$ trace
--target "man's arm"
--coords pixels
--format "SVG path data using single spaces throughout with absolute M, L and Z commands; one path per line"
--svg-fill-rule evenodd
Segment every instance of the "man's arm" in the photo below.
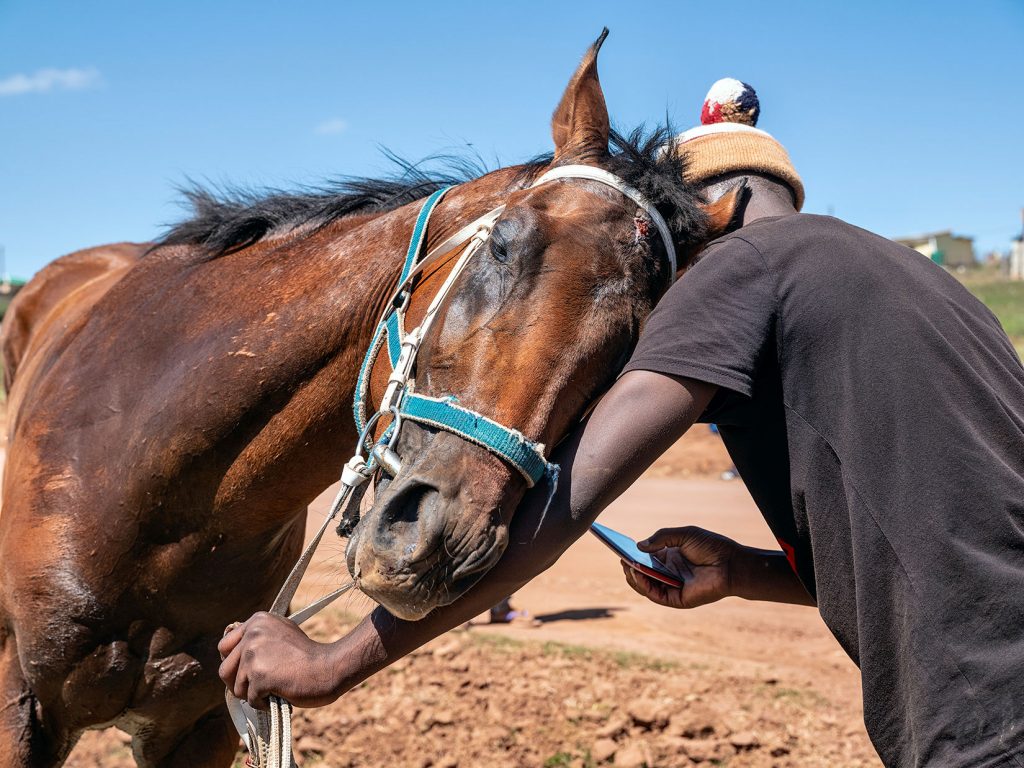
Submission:
M 333 644 L 314 643 L 289 621 L 262 612 L 227 634 L 219 646 L 225 658 L 220 675 L 239 698 L 261 705 L 269 694 L 281 695 L 299 707 L 328 704 L 367 677 L 439 635 L 481 613 L 551 566 L 574 541 L 581 537 L 600 512 L 634 482 L 647 467 L 690 427 L 704 410 L 717 388 L 705 383 L 643 371 L 632 371 L 619 378 L 590 415 L 555 452 L 551 460 L 562 465 L 559 487 L 545 516 L 546 488 L 531 492 L 524 498 L 511 523 L 508 547 L 499 562 L 461 598 L 415 622 L 399 620 L 382 608 L 377 608 L 352 631 Z
M 561 465 L 561 482 L 545 516 L 546 489 L 528 494 L 513 517 L 507 549 L 497 564 L 464 596 L 415 622 L 398 619 L 382 608 L 377 608 L 346 636 L 329 645 L 311 641 L 292 622 L 263 612 L 227 634 L 219 646 L 225 658 L 219 673 L 237 697 L 261 707 L 270 694 L 279 695 L 299 706 L 320 706 L 331 702 L 366 678 L 434 638 L 480 614 L 551 566 L 574 541 L 581 537 L 598 514 L 633 483 L 652 462 L 667 449 L 695 422 L 711 400 L 717 387 L 702 382 L 644 371 L 633 371 L 622 376 L 599 403 L 592 414 L 551 457 Z M 763 557 L 748 557 L 738 575 L 744 585 L 741 596 L 755 599 L 792 594 L 795 577 L 788 569 L 782 571 L 775 553 L 763 553 Z M 728 567 L 716 586 L 710 588 L 706 602 L 731 594 Z M 766 582 L 781 580 L 781 588 Z
M 387 664 L 437 636 L 483 612 L 549 568 L 568 547 L 583 535 L 597 516 L 626 489 L 695 422 L 706 407 L 717 388 L 701 382 L 637 370 L 624 375 L 600 401 L 592 414 L 556 451 L 552 460 L 561 465 L 561 478 L 558 489 L 545 516 L 546 488 L 527 495 L 511 522 L 509 544 L 499 562 L 472 589 L 455 602 L 415 622 L 399 621 L 380 608 L 370 616 L 387 656 Z

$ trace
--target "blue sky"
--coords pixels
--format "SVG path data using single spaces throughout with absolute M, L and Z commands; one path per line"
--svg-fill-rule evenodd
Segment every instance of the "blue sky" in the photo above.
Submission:
M 510 164 L 550 148 L 549 116 L 579 58 L 604 24 L 612 30 L 599 64 L 612 121 L 622 128 L 671 117 L 679 129 L 695 124 L 706 88 L 718 77 L 733 76 L 755 85 L 762 102 L 761 126 L 785 143 L 808 188 L 806 211 L 835 215 L 888 236 L 947 228 L 976 237 L 979 250 L 1004 249 L 1019 227 L 1024 200 L 1024 52 L 1024 4 L 1019 0 L 903 2 L 647 2 L 385 3 L 220 1 L 159 3 L 0 0 L 0 236 L 10 273 L 26 277 L 59 254 L 102 242 L 151 239 L 182 213 L 175 188 L 189 177 L 223 183 L 290 186 L 341 174 L 370 174 L 388 170 L 380 145 L 411 159 L 468 145 L 489 160 Z

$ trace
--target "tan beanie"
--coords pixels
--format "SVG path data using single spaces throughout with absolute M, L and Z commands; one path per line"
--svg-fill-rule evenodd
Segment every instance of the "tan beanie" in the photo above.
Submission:
M 705 181 L 730 172 L 749 171 L 774 176 L 790 186 L 794 193 L 796 210 L 800 210 L 804 202 L 804 189 L 802 181 L 783 146 L 768 133 L 755 127 L 760 110 L 756 92 L 748 85 L 732 78 L 726 78 L 716 82 L 709 91 L 704 103 L 701 116 L 702 125 L 683 132 L 676 139 L 676 145 L 685 152 L 687 163 L 686 179 L 695 182 Z

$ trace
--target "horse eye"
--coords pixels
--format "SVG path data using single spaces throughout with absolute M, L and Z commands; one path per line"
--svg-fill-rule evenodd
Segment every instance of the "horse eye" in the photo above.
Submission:
M 498 261 L 505 264 L 509 261 L 508 244 L 504 235 L 497 227 L 491 232 L 490 241 L 490 250 L 493 257 Z
M 490 248 L 492 256 L 498 261 L 502 263 L 507 263 L 509 259 L 508 253 L 505 245 L 492 239 Z

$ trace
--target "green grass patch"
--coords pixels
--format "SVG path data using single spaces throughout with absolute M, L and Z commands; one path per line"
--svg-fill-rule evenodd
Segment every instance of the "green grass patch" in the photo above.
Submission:
M 963 282 L 997 317 L 1019 353 L 1024 355 L 1024 281 L 1012 281 L 995 276 L 987 271 L 965 277 Z
M 771 689 L 771 694 L 775 699 L 791 701 L 802 706 L 811 706 L 821 708 L 829 706 L 828 700 L 816 691 L 809 689 L 798 689 L 781 687 Z
M 500 651 L 511 651 L 529 647 L 539 649 L 544 656 L 614 664 L 622 669 L 640 669 L 661 672 L 677 670 L 681 668 L 679 663 L 627 651 L 614 651 L 552 641 L 539 642 L 522 640 L 498 634 L 480 633 L 475 632 L 471 635 L 473 644 Z
M 579 753 L 563 751 L 554 754 L 547 758 L 543 764 L 544 768 L 564 768 L 573 764 L 574 759 L 581 759 L 584 768 L 594 768 L 595 764 L 589 749 L 581 748 Z
M 471 632 L 470 636 L 472 644 L 496 650 L 505 651 L 516 650 L 524 647 L 527 643 L 521 640 L 503 635 L 497 634 Z
M 669 661 L 633 652 L 622 652 L 613 652 L 612 658 L 619 667 L 626 669 L 643 669 L 658 672 L 666 672 L 680 669 L 680 664 L 674 661 Z
M 551 641 L 545 641 L 542 646 L 542 653 L 547 656 L 588 659 L 593 658 L 594 653 L 592 649 L 579 645 L 567 644 Z
M 570 765 L 574 757 L 573 753 L 565 752 L 559 752 L 545 759 L 543 764 L 544 768 L 558 768 Z

